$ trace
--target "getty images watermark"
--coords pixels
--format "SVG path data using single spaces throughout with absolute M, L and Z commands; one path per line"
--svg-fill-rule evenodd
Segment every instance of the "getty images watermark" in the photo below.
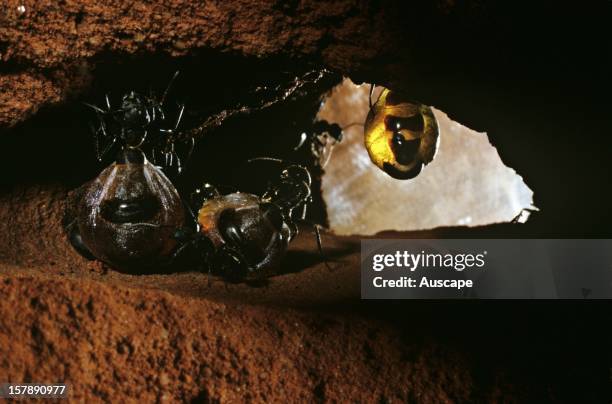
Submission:
M 468 298 L 513 299 L 595 298 L 604 299 L 612 298 L 612 240 L 518 240 L 512 239 L 458 240 L 407 240 L 369 239 L 362 240 L 361 261 L 361 294 L 363 299 L 407 299 Z

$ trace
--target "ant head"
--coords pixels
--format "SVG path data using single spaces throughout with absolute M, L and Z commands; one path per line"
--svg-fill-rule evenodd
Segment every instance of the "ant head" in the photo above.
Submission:
M 306 167 L 299 165 L 292 164 L 284 168 L 282 172 L 280 177 L 282 182 L 288 182 L 303 183 L 307 186 L 310 187 L 312 183 L 312 179 L 309 171 Z
M 115 118 L 124 128 L 135 129 L 145 128 L 155 120 L 155 112 L 151 105 L 150 100 L 132 91 L 131 92 L 123 96 L 120 109 L 117 112 Z
M 343 128 L 339 125 L 335 123 L 330 123 L 325 120 L 318 120 L 312 124 L 312 129 L 316 135 L 324 135 L 332 138 L 336 142 L 341 142 L 343 134 Z
M 292 164 L 287 166 L 283 169 L 279 178 L 271 183 L 261 200 L 275 204 L 290 216 L 293 209 L 306 203 L 310 200 L 311 194 L 311 176 L 308 170 L 304 166 Z

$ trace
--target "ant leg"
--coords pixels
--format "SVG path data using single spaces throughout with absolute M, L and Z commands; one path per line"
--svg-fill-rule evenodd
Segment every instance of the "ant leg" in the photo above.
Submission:
M 109 136 L 106 130 L 106 127 L 103 119 L 100 116 L 100 130 L 105 138 L 108 138 Z
M 207 262 L 207 287 L 209 287 L 209 289 L 212 285 L 212 280 L 211 282 L 212 274 L 212 266 L 210 262 Z
M 510 223 L 515 224 L 525 223 L 531 215 L 532 214 L 536 212 L 539 212 L 539 209 L 535 208 L 523 208 L 510 222 Z
M 303 203 L 301 207 L 300 217 L 299 215 L 300 220 L 304 220 L 306 219 L 307 209 L 308 208 L 307 203 Z
M 188 151 L 186 154 L 185 161 L 189 161 L 194 150 L 195 146 L 195 140 L 193 137 L 189 137 L 189 140 Z
M 136 148 L 140 148 L 142 146 L 146 139 L 148 135 L 148 131 L 145 130 L 143 135 L 140 140 L 140 142 L 134 147 Z
M 104 121 L 104 117 L 105 112 L 96 106 L 89 104 L 84 104 L 90 107 L 94 110 L 99 121 L 99 126 L 97 129 L 90 123 L 90 129 L 93 135 L 94 139 L 94 145 L 96 154 L 98 161 L 101 161 L 104 154 L 104 152 L 101 153 L 100 150 L 102 139 L 108 138 Z
M 166 167 L 171 167 L 175 166 L 178 174 L 181 174 L 182 168 L 182 163 L 180 158 L 178 154 L 175 150 L 175 144 L 171 142 L 169 151 L 166 152 L 169 156 L 169 162 Z
M 76 219 L 66 226 L 66 231 L 68 235 L 68 239 L 70 243 L 77 252 L 82 256 L 88 260 L 94 260 L 95 258 L 92 253 L 89 249 L 84 243 L 78 228 L 77 224 Z
M 155 166 L 159 166 L 158 152 L 156 148 L 154 146 L 151 151 L 151 160 Z
M 221 276 L 227 281 L 233 283 L 238 283 L 244 281 L 248 273 L 253 270 L 247 262 L 245 258 L 239 250 L 228 245 L 229 244 L 225 244 L 218 249 L 215 259 L 215 263 L 218 267 L 217 272 Z
M 101 161 L 114 145 L 117 141 L 117 137 L 113 137 L 111 141 L 106 145 L 102 151 L 100 151 L 101 139 L 105 139 L 109 138 L 103 119 L 100 116 L 100 127 L 94 132 L 94 136 L 95 144 L 96 154 L 98 161 Z M 102 136 L 99 136 L 101 132 Z
M 195 146 L 195 140 L 193 137 L 189 137 L 187 146 L 187 150 L 186 153 L 182 153 L 184 157 L 181 161 L 177 152 L 177 160 L 179 160 L 179 174 L 180 174 L 182 170 L 184 165 L 186 165 L 189 161 L 193 153 Z
M 275 162 L 280 164 L 284 164 L 286 163 L 284 160 L 272 157 L 256 157 L 247 160 L 247 163 L 252 163 L 258 161 L 268 161 Z
M 330 265 L 323 251 L 322 245 L 322 241 L 320 231 L 320 226 L 317 224 L 313 224 L 314 231 L 317 244 L 318 250 L 323 261 L 326 267 L 329 271 L 333 271 L 333 269 Z
M 299 231 L 299 229 L 296 223 L 292 220 L 286 220 L 286 223 L 289 229 L 289 241 L 291 241 L 298 235 Z
M 371 110 L 373 106 L 372 100 L 372 97 L 374 90 L 376 86 L 375 84 L 371 84 L 370 86 L 369 99 L 369 106 Z M 379 93 L 377 100 L 373 103 L 375 104 L 378 102 L 382 93 Z
M 93 124 L 90 123 L 89 125 L 91 133 L 92 133 L 94 142 L 94 147 L 97 159 L 100 161 L 100 152 L 99 154 L 100 148 L 100 134 L 99 136 L 100 129 L 96 129 Z
M 98 153 L 98 149 L 96 152 L 97 152 L 97 155 L 98 161 L 102 161 L 103 157 L 109 152 L 112 147 L 116 144 L 117 140 L 116 138 L 113 138 L 110 142 L 102 151 L 103 152 Z
M 311 226 L 312 226 L 315 237 L 316 242 L 318 251 L 324 264 L 329 271 L 334 271 L 334 268 L 332 268 L 323 250 L 322 243 L 322 239 L 320 230 L 321 226 L 315 223 L 312 223 L 308 221 L 302 221 Z M 297 234 L 297 227 L 295 224 L 291 223 L 295 229 L 295 234 Z
M 181 174 L 183 167 L 183 161 L 188 161 L 190 158 L 195 146 L 195 141 L 193 137 L 191 137 L 186 141 L 188 142 L 187 151 L 183 159 L 179 156 L 179 152 L 175 151 L 175 144 L 178 140 L 174 136 L 182 120 L 184 114 L 185 106 L 181 105 L 176 121 L 172 129 L 159 129 L 160 132 L 166 135 L 165 143 L 166 142 L 164 155 L 166 159 L 165 166 L 170 167 L 176 165 L 178 174 Z M 184 150 L 179 150 L 182 155 Z
M 172 145 L 170 150 L 166 152 L 167 159 L 166 160 L 166 166 L 167 168 L 171 168 L 175 167 L 176 169 L 177 174 L 181 174 L 183 168 L 182 161 L 179 155 L 174 149 L 174 145 Z
M 184 113 L 185 107 L 184 103 L 183 105 L 180 106 L 179 112 L 173 131 L 176 131 L 182 119 Z
M 85 105 L 91 108 L 98 113 L 103 114 L 107 113 L 109 111 L 105 111 L 97 106 L 92 104 L 86 103 L 82 103 Z
M 179 156 L 176 152 L 173 151 L 172 154 L 175 156 L 177 173 L 180 174 L 181 174 L 182 170 L 182 164 L 181 160 Z
M 173 236 L 178 245 L 171 257 L 171 264 L 176 267 L 181 266 L 184 268 L 194 269 L 200 272 L 207 272 L 210 277 L 212 272 L 211 265 L 211 258 L 216 250 L 209 238 L 200 233 L 196 224 L 196 229 L 188 226 L 177 228 Z
M 106 110 L 94 105 L 87 103 L 83 103 L 88 107 L 92 108 L 95 112 L 99 121 L 99 127 L 95 130 L 92 129 L 94 137 L 97 161 L 101 161 L 115 144 L 117 140 L 115 136 L 111 136 L 107 133 L 105 117 L 110 114 L 112 109 L 110 101 L 109 95 L 105 93 L 105 104 Z M 102 140 L 111 138 L 110 144 L 107 144 L 101 151 Z
M 177 70 L 172 77 L 169 82 L 160 100 L 160 105 L 164 106 L 163 105 L 166 97 L 174 81 L 179 74 L 179 71 Z
M 178 240 L 178 237 L 174 236 L 177 238 L 177 242 L 181 243 L 179 247 L 175 250 L 171 257 L 171 261 L 175 261 L 181 257 L 187 250 L 190 247 L 193 242 L 193 240 L 186 241 L 184 240 Z
M 172 163 L 172 155 L 168 152 L 164 152 L 165 160 L 165 166 L 167 167 L 171 167 Z
M 194 259 L 193 251 L 197 251 L 198 245 L 198 238 L 199 234 L 193 231 L 190 227 L 185 226 L 176 229 L 172 237 L 176 241 L 177 245 L 171 256 L 169 262 L 172 267 L 180 266 L 184 266 L 188 267 L 192 265 L 198 267 L 198 262 L 197 258 Z
M 165 165 L 166 156 L 166 152 L 165 151 L 154 148 L 152 150 L 152 158 L 156 166 L 163 168 Z

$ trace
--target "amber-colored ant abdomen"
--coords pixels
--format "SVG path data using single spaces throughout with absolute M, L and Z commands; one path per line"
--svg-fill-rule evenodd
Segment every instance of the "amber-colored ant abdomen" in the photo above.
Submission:
M 398 179 L 410 179 L 416 177 L 421 171 L 423 167 L 432 161 L 436 152 L 439 135 L 438 124 L 431 107 L 409 100 L 401 94 L 384 89 L 376 102 L 371 108 L 366 119 L 364 129 L 364 142 L 369 155 L 373 163 L 392 177 Z

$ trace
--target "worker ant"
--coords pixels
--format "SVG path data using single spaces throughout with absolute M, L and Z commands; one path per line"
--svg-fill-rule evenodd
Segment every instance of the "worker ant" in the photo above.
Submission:
M 91 105 L 99 118 L 99 127 L 94 131 L 97 159 L 101 160 L 116 145 L 119 149 L 115 161 L 101 172 L 97 177 L 76 192 L 73 203 L 68 206 L 65 218 L 66 228 L 70 241 L 77 251 L 89 258 L 97 258 L 120 270 L 131 272 L 148 270 L 168 260 L 177 245 L 174 235 L 176 229 L 184 226 L 186 219 L 182 200 L 173 184 L 157 166 L 149 162 L 141 148 L 149 138 L 155 149 L 162 138 L 166 144 L 174 145 L 176 132 L 185 106 L 181 106 L 173 128 L 165 129 L 161 127 L 165 120 L 164 101 L 176 73 L 159 101 L 153 96 L 143 96 L 133 91 L 123 96 L 120 108 L 113 109 L 106 95 L 106 109 Z M 180 169 L 180 160 L 173 150 L 162 149 L 161 153 L 165 158 L 165 162 Z
M 260 281 L 274 274 L 290 243 L 299 232 L 296 220 L 304 220 L 308 206 L 311 201 L 311 176 L 307 168 L 301 165 L 287 163 L 281 160 L 270 158 L 257 158 L 249 161 L 273 161 L 284 164 L 279 177 L 269 184 L 266 191 L 260 196 L 251 193 L 235 192 L 223 195 L 212 184 L 205 184 L 191 195 L 191 202 L 197 229 L 196 233 L 180 231 L 178 237 L 184 244 L 183 248 L 193 246 L 200 251 L 201 267 L 209 273 L 232 283 Z M 319 228 L 316 224 L 314 230 L 319 250 L 322 254 L 321 238 Z
M 166 97 L 179 72 L 177 71 L 171 79 L 162 96 L 158 101 L 153 94 L 146 96 L 132 91 L 122 96 L 119 108 L 112 108 L 108 93 L 105 97 L 105 104 L 103 108 L 90 104 L 85 104 L 94 110 L 98 116 L 99 126 L 93 130 L 97 158 L 100 162 L 117 144 L 120 149 L 127 148 L 141 149 L 147 143 L 152 145 L 151 157 L 154 163 L 168 169 L 173 169 L 180 173 L 183 168 L 183 162 L 176 149 L 176 143 L 185 140 L 188 144 L 187 160 L 193 149 L 195 140 L 191 137 L 179 139 L 177 130 L 181 122 L 185 108 L 184 104 L 179 106 L 177 116 L 173 126 L 168 128 L 162 126 L 166 121 L 166 115 L 164 110 Z
M 301 132 L 299 144 L 294 148 L 294 152 L 305 148 L 310 155 L 311 163 L 315 168 L 320 169 L 324 167 L 330 159 L 333 148 L 336 144 L 342 141 L 343 133 L 343 129 L 336 123 L 331 124 L 324 120 L 313 122 L 310 127 Z
M 298 233 L 297 220 L 303 220 L 310 202 L 312 178 L 308 169 L 303 166 L 269 158 L 253 159 L 275 161 L 283 165 L 280 176 L 270 184 L 261 196 L 249 193 L 233 192 L 223 195 L 213 186 L 207 185 L 194 192 L 191 199 L 192 207 L 188 206 L 161 168 L 149 162 L 144 150 L 150 150 L 153 163 L 160 161 L 164 169 L 173 167 L 180 173 L 184 160 L 180 158 L 175 146 L 183 140 L 178 130 L 185 106 L 180 106 L 174 124 L 168 128 L 164 102 L 175 75 L 161 97 L 144 96 L 133 91 L 123 96 L 119 107 L 113 108 L 107 95 L 105 108 L 89 105 L 95 111 L 99 122 L 94 131 L 97 158 L 101 161 L 111 150 L 118 149 L 116 159 L 93 180 L 74 193 L 73 203 L 68 204 L 65 219 L 66 229 L 71 245 L 84 256 L 101 260 L 121 271 L 142 273 L 161 268 L 167 270 L 184 264 L 197 266 L 230 282 L 261 280 L 274 273 L 289 244 Z M 318 248 L 322 252 L 319 228 L 315 226 Z M 341 134 L 332 126 L 332 136 L 339 139 Z

